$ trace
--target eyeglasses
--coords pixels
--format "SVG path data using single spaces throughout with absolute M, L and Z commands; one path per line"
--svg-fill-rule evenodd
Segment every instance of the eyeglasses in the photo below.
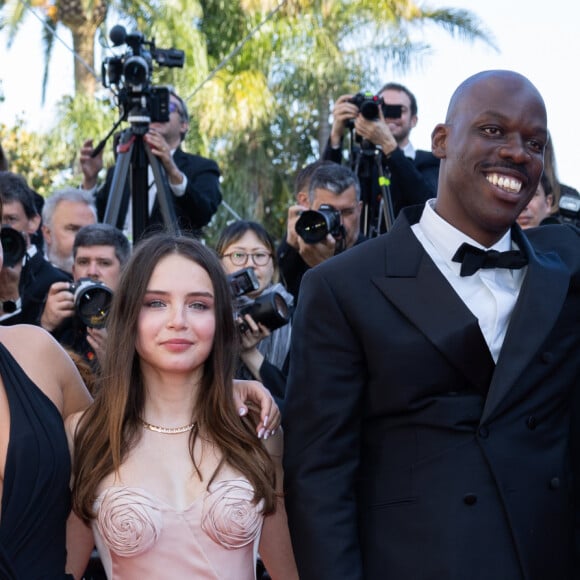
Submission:
M 174 102 L 170 101 L 169 104 L 169 112 L 171 113 L 176 112 L 181 116 L 182 116 L 182 112 L 179 106 Z
M 264 266 L 268 263 L 271 258 L 271 254 L 266 252 L 247 253 L 246 252 L 237 251 L 222 255 L 224 257 L 228 257 L 231 261 L 233 265 L 238 266 L 244 266 L 247 262 L 250 256 L 255 266 Z

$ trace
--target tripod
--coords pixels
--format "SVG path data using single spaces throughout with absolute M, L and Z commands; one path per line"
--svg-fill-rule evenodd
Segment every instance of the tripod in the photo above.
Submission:
M 171 194 L 166 173 L 159 160 L 151 151 L 148 145 L 142 139 L 148 129 L 148 119 L 147 123 L 135 122 L 127 129 L 122 132 L 117 149 L 117 157 L 103 222 L 113 225 L 119 229 L 124 229 L 125 221 L 128 208 L 129 194 L 132 205 L 132 232 L 134 241 L 138 241 L 151 225 L 148 204 L 149 183 L 148 178 L 148 166 L 152 169 L 156 191 L 165 229 L 173 233 L 179 233 L 175 211 L 171 198 Z M 131 169 L 129 182 L 129 169 Z
M 363 210 L 361 222 L 361 232 L 368 238 L 375 237 L 390 229 L 394 221 L 394 213 L 392 199 L 390 191 L 390 172 L 384 170 L 381 160 L 381 152 L 371 143 L 366 140 L 357 141 L 351 133 L 351 151 L 350 158 L 352 171 L 358 176 L 361 190 L 361 198 L 363 202 Z M 373 181 L 377 177 L 380 194 L 378 198 L 374 195 Z M 373 171 L 374 165 L 376 169 L 376 175 Z

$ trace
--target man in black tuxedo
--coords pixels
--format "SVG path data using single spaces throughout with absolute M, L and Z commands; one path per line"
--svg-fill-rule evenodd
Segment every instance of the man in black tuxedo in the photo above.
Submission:
M 570 429 L 578 430 L 572 398 L 580 383 L 580 230 L 568 225 L 545 226 L 523 233 L 515 220 L 535 192 L 542 172 L 548 127 L 544 101 L 528 79 L 512 71 L 485 71 L 467 79 L 452 95 L 445 123 L 437 125 L 432 134 L 433 153 L 441 160 L 437 199 L 403 210 L 390 231 L 305 273 L 295 316 L 284 422 L 286 503 L 294 549 L 301 579 L 536 580 L 579 578 L 574 563 L 574 476 L 580 453 Z
M 365 104 L 354 104 L 355 95 L 348 94 L 338 97 L 333 110 L 333 121 L 330 138 L 321 158 L 338 163 L 343 161 L 342 147 L 344 134 L 347 129 L 354 129 L 351 138 L 349 161 L 360 180 L 364 210 L 361 215 L 361 231 L 371 237 L 386 229 L 385 221 L 381 215 L 381 229 L 377 227 L 379 216 L 379 201 L 386 195 L 391 198 L 395 217 L 403 207 L 423 202 L 436 195 L 439 166 L 439 160 L 429 151 L 415 150 L 410 140 L 410 134 L 418 121 L 418 105 L 414 95 L 407 87 L 390 81 L 381 88 L 377 96 L 383 100 L 384 106 L 373 108 L 379 116 L 371 120 L 360 111 L 366 111 Z M 380 176 L 389 177 L 390 185 L 384 188 L 379 187 Z
M 178 226 L 185 231 L 200 235 L 202 227 L 208 224 L 222 200 L 221 190 L 219 181 L 220 173 L 217 163 L 210 159 L 184 152 L 180 145 L 186 135 L 189 125 L 189 115 L 184 101 L 173 90 L 170 94 L 169 109 L 169 121 L 164 123 L 156 122 L 150 123 L 148 132 L 144 135 L 143 140 L 159 160 L 167 175 Z M 103 221 L 112 183 L 114 168 L 109 169 L 103 186 L 97 190 L 97 176 L 103 165 L 102 153 L 93 158 L 93 140 L 87 140 L 81 149 L 80 162 L 84 177 L 82 188 L 94 192 L 98 220 Z M 148 193 L 149 213 L 149 225 L 155 227 L 164 225 L 156 188 L 150 171 L 150 188 Z M 120 216 L 130 216 L 129 196 L 125 196 L 127 203 L 120 210 Z M 126 229 L 131 231 L 130 222 Z

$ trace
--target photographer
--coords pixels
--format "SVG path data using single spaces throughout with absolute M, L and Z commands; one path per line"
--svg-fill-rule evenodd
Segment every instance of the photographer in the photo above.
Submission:
M 333 256 L 365 240 L 359 229 L 361 207 L 359 182 L 357 176 L 348 167 L 326 162 L 317 162 L 305 168 L 298 174 L 295 187 L 297 204 L 289 209 L 286 238 L 278 247 L 278 256 L 281 278 L 287 289 L 297 299 L 302 276 L 308 269 L 321 263 Z M 337 212 L 340 228 L 336 235 L 329 233 L 318 243 L 308 243 L 296 232 L 296 224 L 305 210 L 319 210 L 322 205 L 332 207 Z
M 60 280 L 66 280 L 66 275 L 49 263 L 32 241 L 33 236 L 38 233 L 41 217 L 38 212 L 36 200 L 38 194 L 29 187 L 22 176 L 3 170 L 0 174 L 0 196 L 3 202 L 1 218 L 3 230 L 2 237 L 2 245 L 4 253 L 4 265 L 1 273 L 3 294 L 0 298 L 0 322 L 4 325 L 11 325 L 21 323 L 36 324 L 40 315 L 44 301 L 51 284 Z
M 220 173 L 218 166 L 214 161 L 200 156 L 184 152 L 181 146 L 189 127 L 189 116 L 185 102 L 171 89 L 169 97 L 169 120 L 165 122 L 150 122 L 148 131 L 143 137 L 144 142 L 151 148 L 151 152 L 159 159 L 166 172 L 178 226 L 183 230 L 200 235 L 202 227 L 206 225 L 217 210 L 222 198 L 219 181 Z M 103 186 L 97 190 L 97 176 L 103 165 L 102 152 L 94 157 L 93 140 L 87 140 L 81 149 L 80 156 L 80 165 L 84 176 L 82 188 L 94 193 L 99 221 L 103 221 L 109 197 L 115 167 L 109 169 Z M 150 221 L 151 225 L 163 225 L 163 219 L 154 181 L 150 171 L 148 202 Z M 131 211 L 128 205 L 120 210 L 123 215 L 131 216 Z M 130 231 L 130 221 L 125 228 Z
M 405 87 L 397 83 L 386 83 L 378 93 L 378 101 L 382 103 L 378 108 L 376 118 L 368 119 L 361 112 L 355 95 L 343 95 L 337 99 L 333 112 L 333 121 L 330 138 L 321 158 L 342 164 L 343 158 L 342 150 L 344 134 L 350 126 L 354 128 L 355 136 L 350 135 L 352 139 L 361 139 L 365 147 L 376 148 L 383 173 L 390 178 L 389 191 L 393 206 L 394 216 L 405 206 L 423 203 L 436 195 L 439 166 L 439 160 L 429 151 L 415 150 L 410 141 L 410 134 L 418 121 L 418 111 L 416 97 Z M 361 164 L 357 173 L 361 182 L 364 203 L 374 205 L 381 196 L 378 167 L 373 163 L 372 167 L 366 168 Z M 351 142 L 350 163 L 353 168 L 355 144 Z M 363 178 L 363 169 L 369 175 Z
M 120 230 L 108 224 L 93 224 L 81 228 L 75 238 L 73 249 L 73 276 L 75 284 L 85 278 L 102 284 L 112 292 L 116 289 L 122 270 L 130 255 L 130 245 L 128 240 Z M 105 328 L 89 327 L 79 318 L 74 296 L 70 283 L 59 282 L 51 285 L 40 320 L 40 325 L 51 333 L 63 345 L 80 355 L 95 368 L 105 346 L 106 333 Z
M 285 393 L 286 366 L 291 334 L 290 309 L 293 302 L 292 297 L 277 280 L 278 274 L 274 240 L 262 226 L 255 222 L 239 220 L 230 224 L 221 233 L 215 248 L 228 275 L 236 274 L 249 267 L 255 276 L 253 288 L 244 288 L 240 291 L 232 292 L 237 295 L 235 307 L 238 311 L 238 320 L 240 324 L 241 340 L 240 364 L 235 378 L 260 380 L 270 391 L 280 405 Z M 249 314 L 239 314 L 244 305 L 256 304 L 257 299 L 271 297 L 273 305 L 278 297 L 286 302 L 273 313 L 274 323 L 270 325 L 255 319 Z

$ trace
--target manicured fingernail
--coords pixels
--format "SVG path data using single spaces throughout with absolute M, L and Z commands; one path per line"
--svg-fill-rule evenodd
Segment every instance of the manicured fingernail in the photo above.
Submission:
M 238 411 L 240 416 L 245 416 L 247 412 L 247 409 L 243 407 L 240 407 Z
M 264 428 L 261 428 L 258 433 L 258 438 L 262 438 L 264 434 L 265 430 Z
M 269 418 L 269 416 L 265 416 L 264 420 L 263 421 L 263 425 L 266 426 L 268 422 Z
M 264 435 L 264 440 L 267 440 L 268 439 L 270 435 L 270 431 L 266 431 Z

